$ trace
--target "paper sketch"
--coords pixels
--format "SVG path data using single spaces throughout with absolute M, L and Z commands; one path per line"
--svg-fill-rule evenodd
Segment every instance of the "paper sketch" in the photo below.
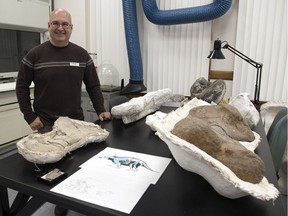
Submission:
M 51 191 L 98 205 L 124 212 L 129 214 L 138 201 L 149 186 L 149 184 L 145 182 L 140 182 L 132 180 L 128 178 L 113 176 L 109 175 L 106 171 L 80 169 L 80 170 L 75 173 L 71 176 L 53 188 L 52 187 Z
M 81 165 L 81 169 L 50 190 L 57 193 L 58 193 L 88 202 L 117 210 L 126 213 L 130 213 L 150 184 L 155 184 L 170 162 L 171 158 L 166 158 L 128 151 L 108 147 Z M 125 199 L 122 198 L 125 193 Z
M 108 169 L 112 173 L 119 175 L 128 176 L 136 181 L 144 181 L 148 182 L 152 184 L 156 184 L 156 183 L 172 159 L 156 156 L 134 152 L 113 148 L 108 147 L 90 159 L 80 166 L 81 168 L 94 169 Z M 135 163 L 137 158 L 141 164 L 142 160 L 147 166 L 155 172 L 153 172 L 143 166 L 139 166 L 138 169 L 132 169 L 128 166 L 124 166 L 122 167 L 117 165 L 110 160 L 107 160 L 107 158 L 112 157 L 123 157 L 123 156 L 131 159 L 135 157 Z

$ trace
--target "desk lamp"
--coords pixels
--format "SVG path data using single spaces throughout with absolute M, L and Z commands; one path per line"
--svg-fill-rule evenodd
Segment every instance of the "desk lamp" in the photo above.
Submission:
M 229 45 L 227 41 L 220 42 L 222 41 L 218 39 L 214 41 L 214 48 L 209 55 L 208 58 L 213 59 L 225 59 L 225 57 L 221 51 L 221 48 L 230 50 L 232 52 L 253 66 L 257 69 L 256 81 L 255 86 L 254 101 L 254 105 L 255 107 L 259 112 L 260 108 L 260 104 L 259 99 L 261 82 L 262 68 L 263 64 L 261 63 L 259 63 L 251 59 L 245 55 Z

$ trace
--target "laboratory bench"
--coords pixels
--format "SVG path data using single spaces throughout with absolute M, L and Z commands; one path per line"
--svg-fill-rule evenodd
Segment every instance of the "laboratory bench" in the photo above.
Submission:
M 166 143 L 161 140 L 149 126 L 145 124 L 145 118 L 129 124 L 123 124 L 122 119 L 113 119 L 109 121 L 100 122 L 96 122 L 111 133 L 104 142 L 89 144 L 68 154 L 58 162 L 50 164 L 38 165 L 41 171 L 45 172 L 53 168 L 58 168 L 65 171 L 70 176 L 78 170 L 80 165 L 103 150 L 108 147 L 152 155 L 164 157 L 173 159 L 171 161 L 155 185 L 150 185 L 136 205 L 129 214 L 87 202 L 50 191 L 53 186 L 46 185 L 36 180 L 39 173 L 35 171 L 35 165 L 24 159 L 21 155 L 16 153 L 0 160 L 0 191 L 1 195 L 0 216 L 5 215 L 11 215 L 18 212 L 19 215 L 29 215 L 45 202 L 56 204 L 86 215 L 114 215 L 123 216 L 127 215 L 136 216 L 145 216 L 149 215 L 154 216 L 185 216 L 189 215 L 206 216 L 241 216 L 245 215 L 278 216 L 284 216 L 285 214 L 281 196 L 274 201 L 266 201 L 260 200 L 250 195 L 235 199 L 231 199 L 224 197 L 217 193 L 209 183 L 201 175 L 187 171 L 180 167 L 174 159 Z M 265 176 L 269 182 L 278 187 L 274 168 L 268 144 L 262 123 L 261 121 L 254 129 L 262 138 L 260 143 L 255 152 L 261 157 L 265 164 Z M 7 187 L 19 192 L 11 208 L 8 202 Z

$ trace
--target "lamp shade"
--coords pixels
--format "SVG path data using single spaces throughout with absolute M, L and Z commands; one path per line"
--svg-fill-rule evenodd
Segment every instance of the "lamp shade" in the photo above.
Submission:
M 256 68 L 257 70 L 255 87 L 254 98 L 254 103 L 255 107 L 259 112 L 260 110 L 260 104 L 259 99 L 261 82 L 262 70 L 263 64 L 255 61 L 250 58 L 236 49 L 229 45 L 227 41 L 221 42 L 221 40 L 217 39 L 214 43 L 214 47 L 213 51 L 211 51 L 208 57 L 208 58 L 213 59 L 226 59 L 221 51 L 221 48 L 226 49 L 227 49 L 245 61 Z M 222 46 L 223 42 L 225 44 Z
M 219 40 L 215 40 L 214 43 L 214 49 L 212 50 L 207 58 L 214 59 L 225 59 L 225 57 L 222 52 L 221 49 L 221 41 Z

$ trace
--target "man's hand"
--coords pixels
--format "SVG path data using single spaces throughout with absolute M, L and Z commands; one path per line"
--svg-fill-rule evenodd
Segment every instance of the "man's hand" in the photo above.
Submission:
M 109 112 L 102 112 L 99 116 L 100 121 L 109 120 L 111 119 L 111 113 Z
M 37 117 L 30 125 L 30 126 L 33 131 L 38 130 L 39 130 L 44 127 L 44 126 L 39 117 Z

